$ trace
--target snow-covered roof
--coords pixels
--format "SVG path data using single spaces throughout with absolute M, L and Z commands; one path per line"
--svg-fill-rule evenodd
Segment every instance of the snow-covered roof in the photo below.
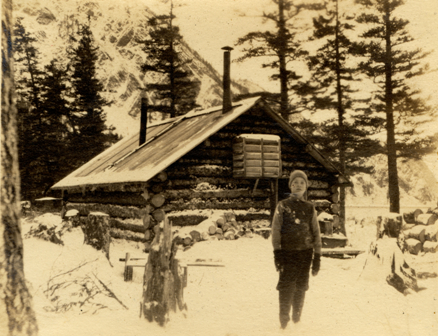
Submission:
M 338 170 L 318 152 L 285 121 L 268 107 L 262 98 L 256 97 L 233 103 L 232 108 L 228 113 L 222 113 L 222 105 L 199 111 L 193 111 L 181 116 L 163 121 L 157 124 L 152 124 L 147 127 L 146 142 L 139 147 L 139 132 L 120 141 L 85 164 L 54 185 L 51 189 L 68 189 L 87 186 L 99 186 L 112 184 L 143 183 L 149 180 L 224 127 L 257 104 L 261 105 L 265 111 L 279 123 L 296 141 L 307 145 L 306 149 L 313 157 L 324 165 L 330 172 L 339 174 Z

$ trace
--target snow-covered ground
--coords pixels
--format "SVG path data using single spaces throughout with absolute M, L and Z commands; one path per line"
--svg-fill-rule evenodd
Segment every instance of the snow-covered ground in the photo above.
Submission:
M 188 284 L 183 294 L 189 310 L 169 316 L 171 320 L 164 328 L 138 317 L 142 292 L 143 268 L 134 268 L 133 282 L 123 282 L 123 262 L 118 261 L 129 251 L 132 257 L 144 257 L 141 244 L 118 241 L 113 241 L 110 252 L 111 266 L 103 254 L 84 244 L 81 229 L 77 228 L 63 234 L 64 246 L 52 243 L 33 237 L 24 239 L 25 272 L 34 301 L 41 336 L 156 335 L 230 335 L 322 335 L 327 336 L 384 335 L 406 335 L 419 336 L 438 335 L 438 278 L 419 279 L 419 285 L 423 290 L 405 296 L 386 284 L 385 279 L 367 280 L 360 276 L 367 256 L 366 252 L 353 259 L 338 259 L 322 258 L 320 275 L 311 278 L 301 322 L 296 325 L 292 324 L 285 330 L 280 330 L 278 318 L 278 294 L 275 288 L 278 275 L 274 269 L 271 241 L 258 236 L 231 241 L 211 241 L 198 243 L 186 251 L 179 251 L 179 257 L 184 259 L 209 258 L 222 261 L 226 267 L 189 267 Z M 353 248 L 366 249 L 376 232 L 372 221 L 350 220 L 348 224 L 348 234 Z M 434 265 L 434 270 L 426 270 L 437 272 L 437 256 L 433 254 L 413 257 L 413 265 Z M 58 215 L 46 214 L 39 218 L 40 222 L 61 223 Z M 23 236 L 35 224 L 35 220 L 23 219 Z

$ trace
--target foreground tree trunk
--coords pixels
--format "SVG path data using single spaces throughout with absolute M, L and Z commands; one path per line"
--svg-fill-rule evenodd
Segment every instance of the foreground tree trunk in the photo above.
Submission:
M 183 301 L 183 289 L 184 287 L 182 270 L 177 259 L 174 258 L 178 247 L 172 239 L 171 225 L 166 217 L 162 223 L 158 224 L 159 228 L 150 248 L 148 261 L 145 268 L 143 288 L 143 299 L 142 312 L 144 317 L 150 322 L 156 321 L 159 325 L 164 326 L 169 319 L 169 314 L 171 311 L 176 312 L 177 308 L 181 310 L 187 309 L 186 305 Z
M 2 5 L 2 95 L 1 107 L 1 176 L 2 180 L 1 201 L 0 253 L 0 335 L 38 335 L 38 329 L 35 314 L 32 307 L 32 298 L 26 285 L 23 267 L 23 249 L 19 217 L 20 210 L 19 203 L 19 191 L 20 193 L 16 132 L 16 110 L 14 100 L 13 65 L 12 60 L 12 40 L 11 36 L 12 26 L 12 0 L 3 0 Z

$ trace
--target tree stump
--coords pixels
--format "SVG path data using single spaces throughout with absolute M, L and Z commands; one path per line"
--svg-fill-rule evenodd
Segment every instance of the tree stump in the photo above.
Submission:
M 183 273 L 178 261 L 175 257 L 177 251 L 177 247 L 175 243 L 172 239 L 171 225 L 166 217 L 153 241 L 150 249 L 148 261 L 145 268 L 143 288 L 143 294 L 142 315 L 150 322 L 156 321 L 160 326 L 164 326 L 169 320 L 169 314 L 171 311 L 176 312 L 177 308 L 184 311 L 187 307 L 183 300 Z
M 91 212 L 88 216 L 83 228 L 84 234 L 85 243 L 90 245 L 99 250 L 103 250 L 111 266 L 112 266 L 109 255 L 110 251 L 110 247 L 111 239 L 110 232 L 109 217 L 107 214 L 100 212 Z
M 418 291 L 417 279 L 415 270 L 408 263 L 401 249 L 399 240 L 402 223 L 401 215 L 392 213 L 382 215 L 377 217 L 377 229 L 376 240 L 372 242 L 370 247 L 369 252 L 361 277 L 370 279 L 377 281 L 383 278 L 387 283 L 395 288 L 401 293 L 405 293 L 411 290 Z
M 394 238 L 398 238 L 400 234 L 402 227 L 402 216 L 396 213 L 387 213 L 377 217 L 377 240 L 385 235 Z

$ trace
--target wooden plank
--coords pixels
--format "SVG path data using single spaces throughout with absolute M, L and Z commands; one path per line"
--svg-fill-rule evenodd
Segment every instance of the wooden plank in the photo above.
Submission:
M 356 256 L 360 254 L 366 252 L 363 250 L 350 249 L 336 248 L 331 248 L 333 249 L 327 248 L 322 248 L 321 251 L 321 255 L 356 255 Z

